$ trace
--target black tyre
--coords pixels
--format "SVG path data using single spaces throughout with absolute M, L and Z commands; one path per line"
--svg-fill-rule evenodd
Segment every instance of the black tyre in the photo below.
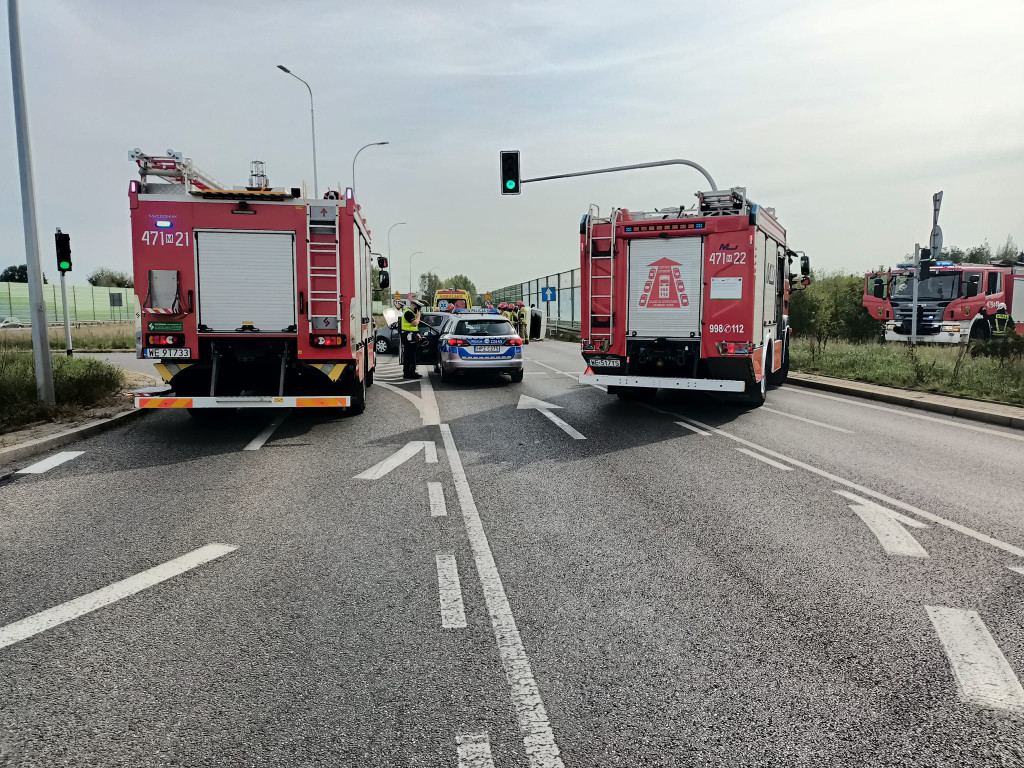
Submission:
M 524 375 L 524 370 L 518 370 L 510 373 L 512 383 L 519 383 L 523 381 Z
M 990 338 L 991 334 L 991 329 L 988 321 L 983 316 L 981 319 L 974 322 L 971 327 L 969 336 L 970 340 L 986 340 Z
M 746 382 L 747 389 L 740 398 L 742 402 L 751 407 L 761 407 L 766 401 L 767 376 L 762 376 L 761 382 L 756 382 L 752 375 Z
M 357 378 L 353 369 L 353 377 L 348 388 L 351 399 L 351 403 L 347 410 L 347 415 L 360 415 L 365 411 L 366 403 L 366 378 L 360 379 Z
M 439 361 L 438 365 L 440 370 L 440 379 L 442 383 L 448 383 L 452 381 L 452 376 L 447 370 L 443 363 Z

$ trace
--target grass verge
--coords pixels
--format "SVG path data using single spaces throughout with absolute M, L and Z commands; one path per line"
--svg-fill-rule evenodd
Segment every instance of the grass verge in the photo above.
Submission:
M 110 401 L 118 395 L 122 386 L 122 373 L 112 365 L 96 360 L 55 356 L 53 360 L 56 406 L 47 406 L 37 402 L 33 355 L 31 351 L 0 346 L 0 433 L 9 431 L 22 425 L 41 420 L 50 420 L 73 415 L 82 408 Z
M 810 339 L 796 339 L 791 349 L 791 366 L 793 370 L 900 388 L 1020 405 L 1024 405 L 1024 358 L 1011 347 L 1004 355 L 998 341 L 961 347 L 919 346 L 915 348 L 902 344 L 832 342 L 821 348 Z
M 120 349 L 135 350 L 135 328 L 133 323 L 113 323 L 111 324 L 79 325 L 71 324 L 73 349 L 82 351 Z M 0 330 L 0 344 L 17 349 L 32 349 L 31 328 Z M 64 328 L 50 326 L 48 330 L 50 349 L 63 351 L 65 347 Z

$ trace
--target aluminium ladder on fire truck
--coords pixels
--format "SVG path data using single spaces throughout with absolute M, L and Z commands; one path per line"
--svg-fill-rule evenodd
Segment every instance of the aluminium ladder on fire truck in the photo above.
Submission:
M 589 293 L 588 314 L 589 341 L 592 345 L 596 340 L 606 342 L 605 350 L 611 345 L 613 338 L 614 314 L 615 242 L 617 221 L 620 209 L 613 209 L 611 217 L 594 219 L 592 206 L 586 220 L 586 243 Z M 608 223 L 610 227 L 608 236 L 594 236 L 593 229 L 595 222 L 602 225 Z M 608 241 L 608 250 L 600 250 L 594 246 L 597 241 Z M 594 310 L 606 308 L 597 306 L 597 301 L 607 301 L 607 312 L 598 312 Z M 598 267 L 607 263 L 607 274 L 597 274 Z M 604 288 L 606 293 L 599 293 L 598 288 Z M 597 332 L 596 328 L 607 328 Z
M 338 202 L 333 200 L 324 203 L 307 205 L 307 252 L 308 325 L 310 333 L 328 330 L 341 331 L 340 242 L 338 228 Z

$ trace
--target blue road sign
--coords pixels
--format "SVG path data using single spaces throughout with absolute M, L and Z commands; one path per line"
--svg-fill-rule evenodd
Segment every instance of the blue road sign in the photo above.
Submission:
M 557 289 L 554 287 L 541 287 L 541 301 L 548 302 L 557 301 Z

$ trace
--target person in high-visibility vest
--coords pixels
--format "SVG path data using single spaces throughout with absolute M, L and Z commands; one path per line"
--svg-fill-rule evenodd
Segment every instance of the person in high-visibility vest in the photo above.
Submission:
M 529 335 L 528 312 L 522 301 L 517 302 L 518 312 L 519 333 L 525 345 L 529 343 Z
M 401 316 L 400 323 L 403 363 L 403 379 L 417 379 L 423 376 L 416 371 L 417 363 L 417 352 L 420 339 L 419 326 L 421 319 L 421 310 L 422 304 L 414 299 L 408 302 Z

